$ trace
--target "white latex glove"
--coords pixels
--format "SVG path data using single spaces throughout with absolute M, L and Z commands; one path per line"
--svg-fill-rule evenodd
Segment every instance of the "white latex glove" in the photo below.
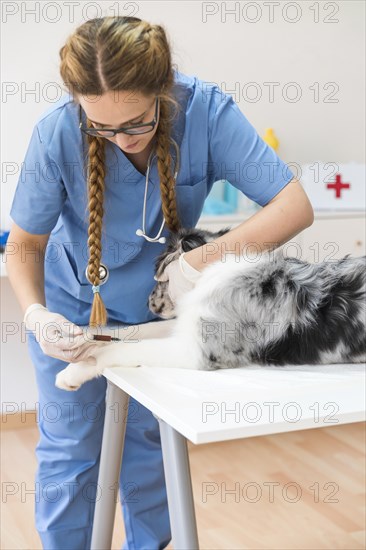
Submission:
M 92 356 L 94 351 L 108 342 L 94 342 L 89 334 L 88 338 L 83 332 L 82 328 L 66 319 L 63 315 L 49 311 L 46 307 L 41 304 L 33 304 L 26 309 L 23 321 L 27 329 L 35 333 L 36 340 L 45 354 L 58 359 L 68 362 L 86 361 Z
M 154 277 L 155 280 L 164 282 L 165 281 L 169 281 L 168 288 L 168 293 L 173 305 L 184 294 L 193 288 L 201 276 L 201 272 L 192 267 L 184 258 L 185 253 L 182 253 L 178 259 L 168 264 L 159 278 Z

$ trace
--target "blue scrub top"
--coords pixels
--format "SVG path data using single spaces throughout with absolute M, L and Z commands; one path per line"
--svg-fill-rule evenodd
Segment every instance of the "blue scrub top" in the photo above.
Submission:
M 84 159 L 87 153 L 86 138 L 79 129 L 78 106 L 69 94 L 64 94 L 61 99 L 39 117 L 33 130 L 19 178 L 10 213 L 13 220 L 24 230 L 33 234 L 50 234 L 45 256 L 45 287 L 46 305 L 52 311 L 59 312 L 71 321 L 81 325 L 88 325 L 93 295 L 92 288 L 85 275 L 88 258 L 88 207 Z M 173 124 L 172 135 L 180 147 L 181 165 L 176 184 L 177 205 L 182 226 L 195 226 L 201 214 L 204 202 L 215 181 L 225 179 L 259 205 L 264 206 L 295 176 L 290 169 L 260 137 L 229 94 L 225 93 L 216 85 L 174 70 L 174 93 L 181 106 L 181 111 Z M 108 322 L 134 324 L 160 319 L 147 308 L 148 297 L 155 284 L 153 277 L 155 261 L 166 245 L 158 243 L 151 243 L 136 235 L 136 230 L 142 227 L 142 214 L 145 178 L 133 165 L 117 145 L 106 140 L 106 168 L 102 241 L 102 261 L 110 270 L 109 280 L 99 288 L 108 314 Z M 156 157 L 151 165 L 146 211 L 146 233 L 155 237 L 163 220 Z M 170 230 L 165 226 L 162 235 L 167 236 Z M 175 159 L 175 151 L 172 146 L 172 154 Z

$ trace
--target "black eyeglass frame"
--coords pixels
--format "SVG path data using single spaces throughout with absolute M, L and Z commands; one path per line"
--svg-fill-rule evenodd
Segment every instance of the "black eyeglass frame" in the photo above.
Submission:
M 157 97 L 156 100 L 155 112 L 153 120 L 149 123 L 133 124 L 129 126 L 117 129 L 95 128 L 86 128 L 82 126 L 82 121 L 81 106 L 79 103 L 79 127 L 81 131 L 87 134 L 98 137 L 114 137 L 118 133 L 124 133 L 130 135 L 141 135 L 153 131 L 157 123 L 158 117 L 159 101 L 159 97 Z M 143 128 L 146 127 L 151 127 L 144 132 L 131 132 L 128 130 L 133 130 L 137 128 Z M 104 136 L 97 133 L 101 131 L 104 132 L 112 132 L 112 135 Z

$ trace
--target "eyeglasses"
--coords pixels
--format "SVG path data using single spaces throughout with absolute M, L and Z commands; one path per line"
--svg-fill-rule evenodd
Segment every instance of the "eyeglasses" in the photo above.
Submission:
M 128 126 L 117 129 L 109 129 L 107 130 L 103 128 L 87 128 L 82 126 L 82 122 L 81 105 L 79 105 L 79 126 L 80 130 L 86 134 L 93 136 L 102 137 L 114 137 L 118 133 L 123 133 L 131 135 L 144 134 L 152 131 L 157 123 L 158 115 L 159 102 L 159 98 L 157 96 L 156 102 L 154 118 L 151 122 L 147 123 L 136 124 L 132 124 Z

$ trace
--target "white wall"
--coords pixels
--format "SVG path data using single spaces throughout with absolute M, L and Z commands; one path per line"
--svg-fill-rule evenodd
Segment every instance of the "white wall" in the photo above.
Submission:
M 6 2 L 2 3 L 2 180 L 2 200 L 0 226 L 4 230 L 10 227 L 9 211 L 19 172 L 35 121 L 63 92 L 61 80 L 58 73 L 59 51 L 69 33 L 84 20 L 103 15 L 134 15 L 165 26 L 172 44 L 174 61 L 182 72 L 196 75 L 205 80 L 219 84 L 227 92 L 232 93 L 239 106 L 262 136 L 266 127 L 273 127 L 280 140 L 280 156 L 286 162 L 300 164 L 320 160 L 327 162 L 365 161 L 365 113 L 364 104 L 365 82 L 365 5 L 363 1 L 227 2 L 156 1 L 144 2 Z M 33 374 L 20 365 L 11 376 L 8 370 L 1 400 L 13 400 L 20 380 L 23 388 L 19 401 L 26 395 L 30 406 L 36 401 Z M 11 311 L 2 309 L 2 321 L 19 318 L 19 311 Z M 269 83 L 276 84 L 273 101 L 269 95 Z M 297 102 L 290 101 L 296 89 L 302 95 Z M 315 94 L 315 87 L 319 87 L 319 99 Z M 286 97 L 286 87 L 290 83 L 297 85 L 288 88 Z M 259 94 L 257 101 L 252 101 L 255 93 Z M 2 291 L 8 292 L 3 280 Z
M 14 171 L 13 175 L 3 175 L 0 227 L 6 228 L 10 222 L 8 214 L 17 179 L 18 168 L 23 158 L 35 120 L 61 93 L 61 79 L 58 74 L 59 58 L 58 52 L 68 34 L 86 19 L 103 15 L 134 15 L 164 25 L 171 40 L 174 59 L 181 71 L 218 84 L 233 95 L 240 107 L 262 136 L 266 127 L 273 127 L 280 140 L 280 156 L 287 162 L 304 163 L 319 159 L 330 162 L 364 161 L 365 141 L 365 111 L 364 104 L 365 82 L 365 2 L 348 0 L 335 2 L 282 1 L 228 2 L 107 2 L 91 2 L 73 2 L 73 9 L 64 2 L 3 2 L 3 30 L 2 77 L 3 81 L 2 130 L 2 157 L 4 169 Z M 270 82 L 274 87 L 274 99 L 270 99 Z M 302 96 L 295 102 L 290 101 L 297 92 Z M 4 11 L 17 9 L 13 15 Z M 316 96 L 315 88 L 319 88 L 319 100 Z M 286 88 L 290 82 L 297 85 Z M 258 94 L 257 102 L 251 101 Z

